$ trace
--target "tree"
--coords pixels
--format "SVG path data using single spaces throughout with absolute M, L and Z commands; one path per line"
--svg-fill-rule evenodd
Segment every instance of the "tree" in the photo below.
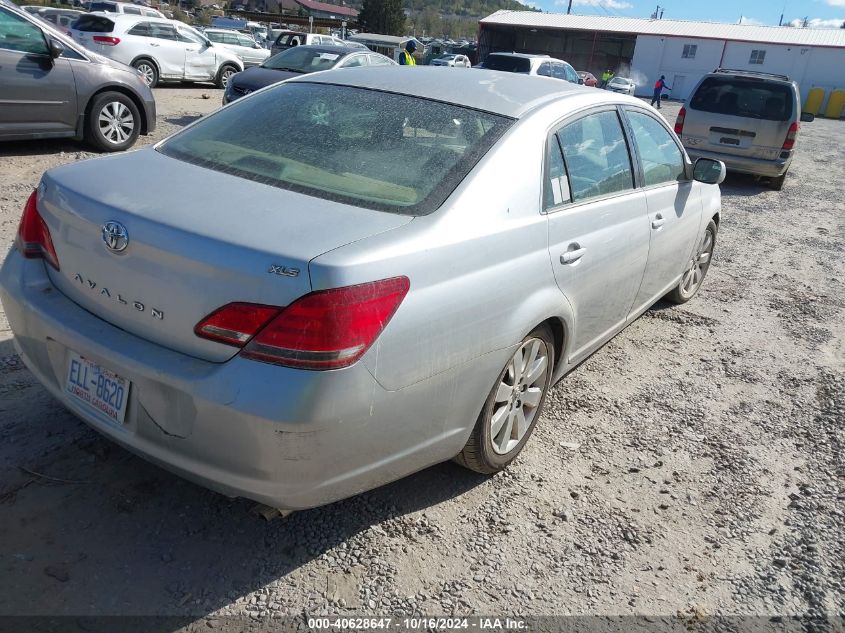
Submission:
M 358 18 L 358 23 L 366 32 L 391 35 L 403 35 L 405 30 L 405 17 L 402 0 L 364 0 Z

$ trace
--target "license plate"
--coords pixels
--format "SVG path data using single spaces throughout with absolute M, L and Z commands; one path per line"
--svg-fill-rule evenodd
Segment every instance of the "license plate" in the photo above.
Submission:
M 741 140 L 728 137 L 723 137 L 720 139 L 720 143 L 727 144 L 735 145 L 739 145 Z
M 68 372 L 66 379 L 65 391 L 78 400 L 112 421 L 122 425 L 125 418 L 130 385 L 130 381 L 72 351 L 69 354 Z

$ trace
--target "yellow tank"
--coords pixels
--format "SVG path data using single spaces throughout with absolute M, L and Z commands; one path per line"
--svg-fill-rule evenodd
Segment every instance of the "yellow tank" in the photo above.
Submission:
M 845 107 L 845 90 L 834 90 L 830 95 L 824 117 L 837 119 L 842 116 L 842 112 Z
M 818 116 L 824 100 L 825 94 L 825 90 L 819 87 L 815 87 L 810 90 L 803 107 L 802 112 L 808 112 Z

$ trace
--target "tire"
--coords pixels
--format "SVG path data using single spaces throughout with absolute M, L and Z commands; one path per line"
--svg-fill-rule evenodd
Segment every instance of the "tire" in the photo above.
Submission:
M 782 190 L 784 183 L 786 178 L 787 172 L 776 178 L 770 178 L 769 184 L 770 188 L 776 191 Z
M 238 68 L 236 66 L 229 64 L 224 64 L 218 71 L 215 81 L 216 86 L 221 89 L 225 89 L 231 76 L 239 72 Z
M 158 69 L 155 63 L 148 59 L 144 58 L 133 61 L 132 65 L 134 68 L 142 73 L 145 82 L 151 89 L 157 86 L 159 79 L 159 74 Z
M 532 433 L 541 414 L 551 383 L 554 365 L 555 350 L 552 333 L 548 326 L 543 325 L 536 328 L 524 338 L 511 359 L 500 373 L 490 392 L 473 430 L 463 450 L 453 459 L 459 464 L 478 473 L 491 474 L 503 470 L 518 456 Z M 517 369 L 519 363 L 536 365 L 535 373 L 539 372 L 542 357 L 545 364 L 542 372 L 526 381 L 522 370 Z M 527 394 L 534 394 L 532 400 L 537 403 L 532 407 L 527 401 Z M 523 421 L 521 430 L 517 412 L 521 412 Z M 495 425 L 499 429 L 494 432 Z
M 121 93 L 113 92 L 106 92 L 96 96 L 93 100 L 86 116 L 86 130 L 85 137 L 88 142 L 99 151 L 108 152 L 113 152 L 126 150 L 136 142 L 142 126 L 142 119 L 138 108 L 131 98 Z
M 710 265 L 716 242 L 716 237 L 718 228 L 715 221 L 711 219 L 708 224 L 702 237 L 696 246 L 695 255 L 690 258 L 679 283 L 665 298 L 672 303 L 681 304 L 685 303 L 694 297 L 700 289 Z

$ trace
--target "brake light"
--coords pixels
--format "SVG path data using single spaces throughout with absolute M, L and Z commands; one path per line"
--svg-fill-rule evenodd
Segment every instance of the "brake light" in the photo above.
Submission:
M 793 122 L 790 126 L 784 142 L 782 148 L 784 150 L 789 150 L 793 149 L 800 126 L 799 122 Z
M 96 35 L 92 37 L 93 41 L 102 44 L 109 46 L 115 46 L 120 43 L 120 39 L 116 37 L 109 36 Z
M 686 112 L 685 107 L 682 107 L 679 112 L 677 116 L 674 128 L 675 133 L 679 136 L 682 134 L 683 130 Z
M 37 192 L 33 191 L 26 203 L 21 219 L 15 244 L 17 249 L 26 258 L 42 258 L 56 270 L 60 269 L 58 258 L 54 247 L 48 227 L 38 212 L 37 203 Z
M 195 327 L 195 333 L 200 337 L 239 347 L 244 345 L 264 326 L 282 310 L 278 307 L 244 303 L 231 303 L 212 313 Z
M 285 308 L 239 303 L 228 304 L 202 321 L 195 329 L 197 335 L 244 348 L 240 355 L 252 359 L 292 367 L 310 369 L 335 369 L 349 366 L 359 360 L 376 339 L 395 313 L 410 288 L 408 277 L 396 277 L 379 281 L 310 293 L 295 301 Z

